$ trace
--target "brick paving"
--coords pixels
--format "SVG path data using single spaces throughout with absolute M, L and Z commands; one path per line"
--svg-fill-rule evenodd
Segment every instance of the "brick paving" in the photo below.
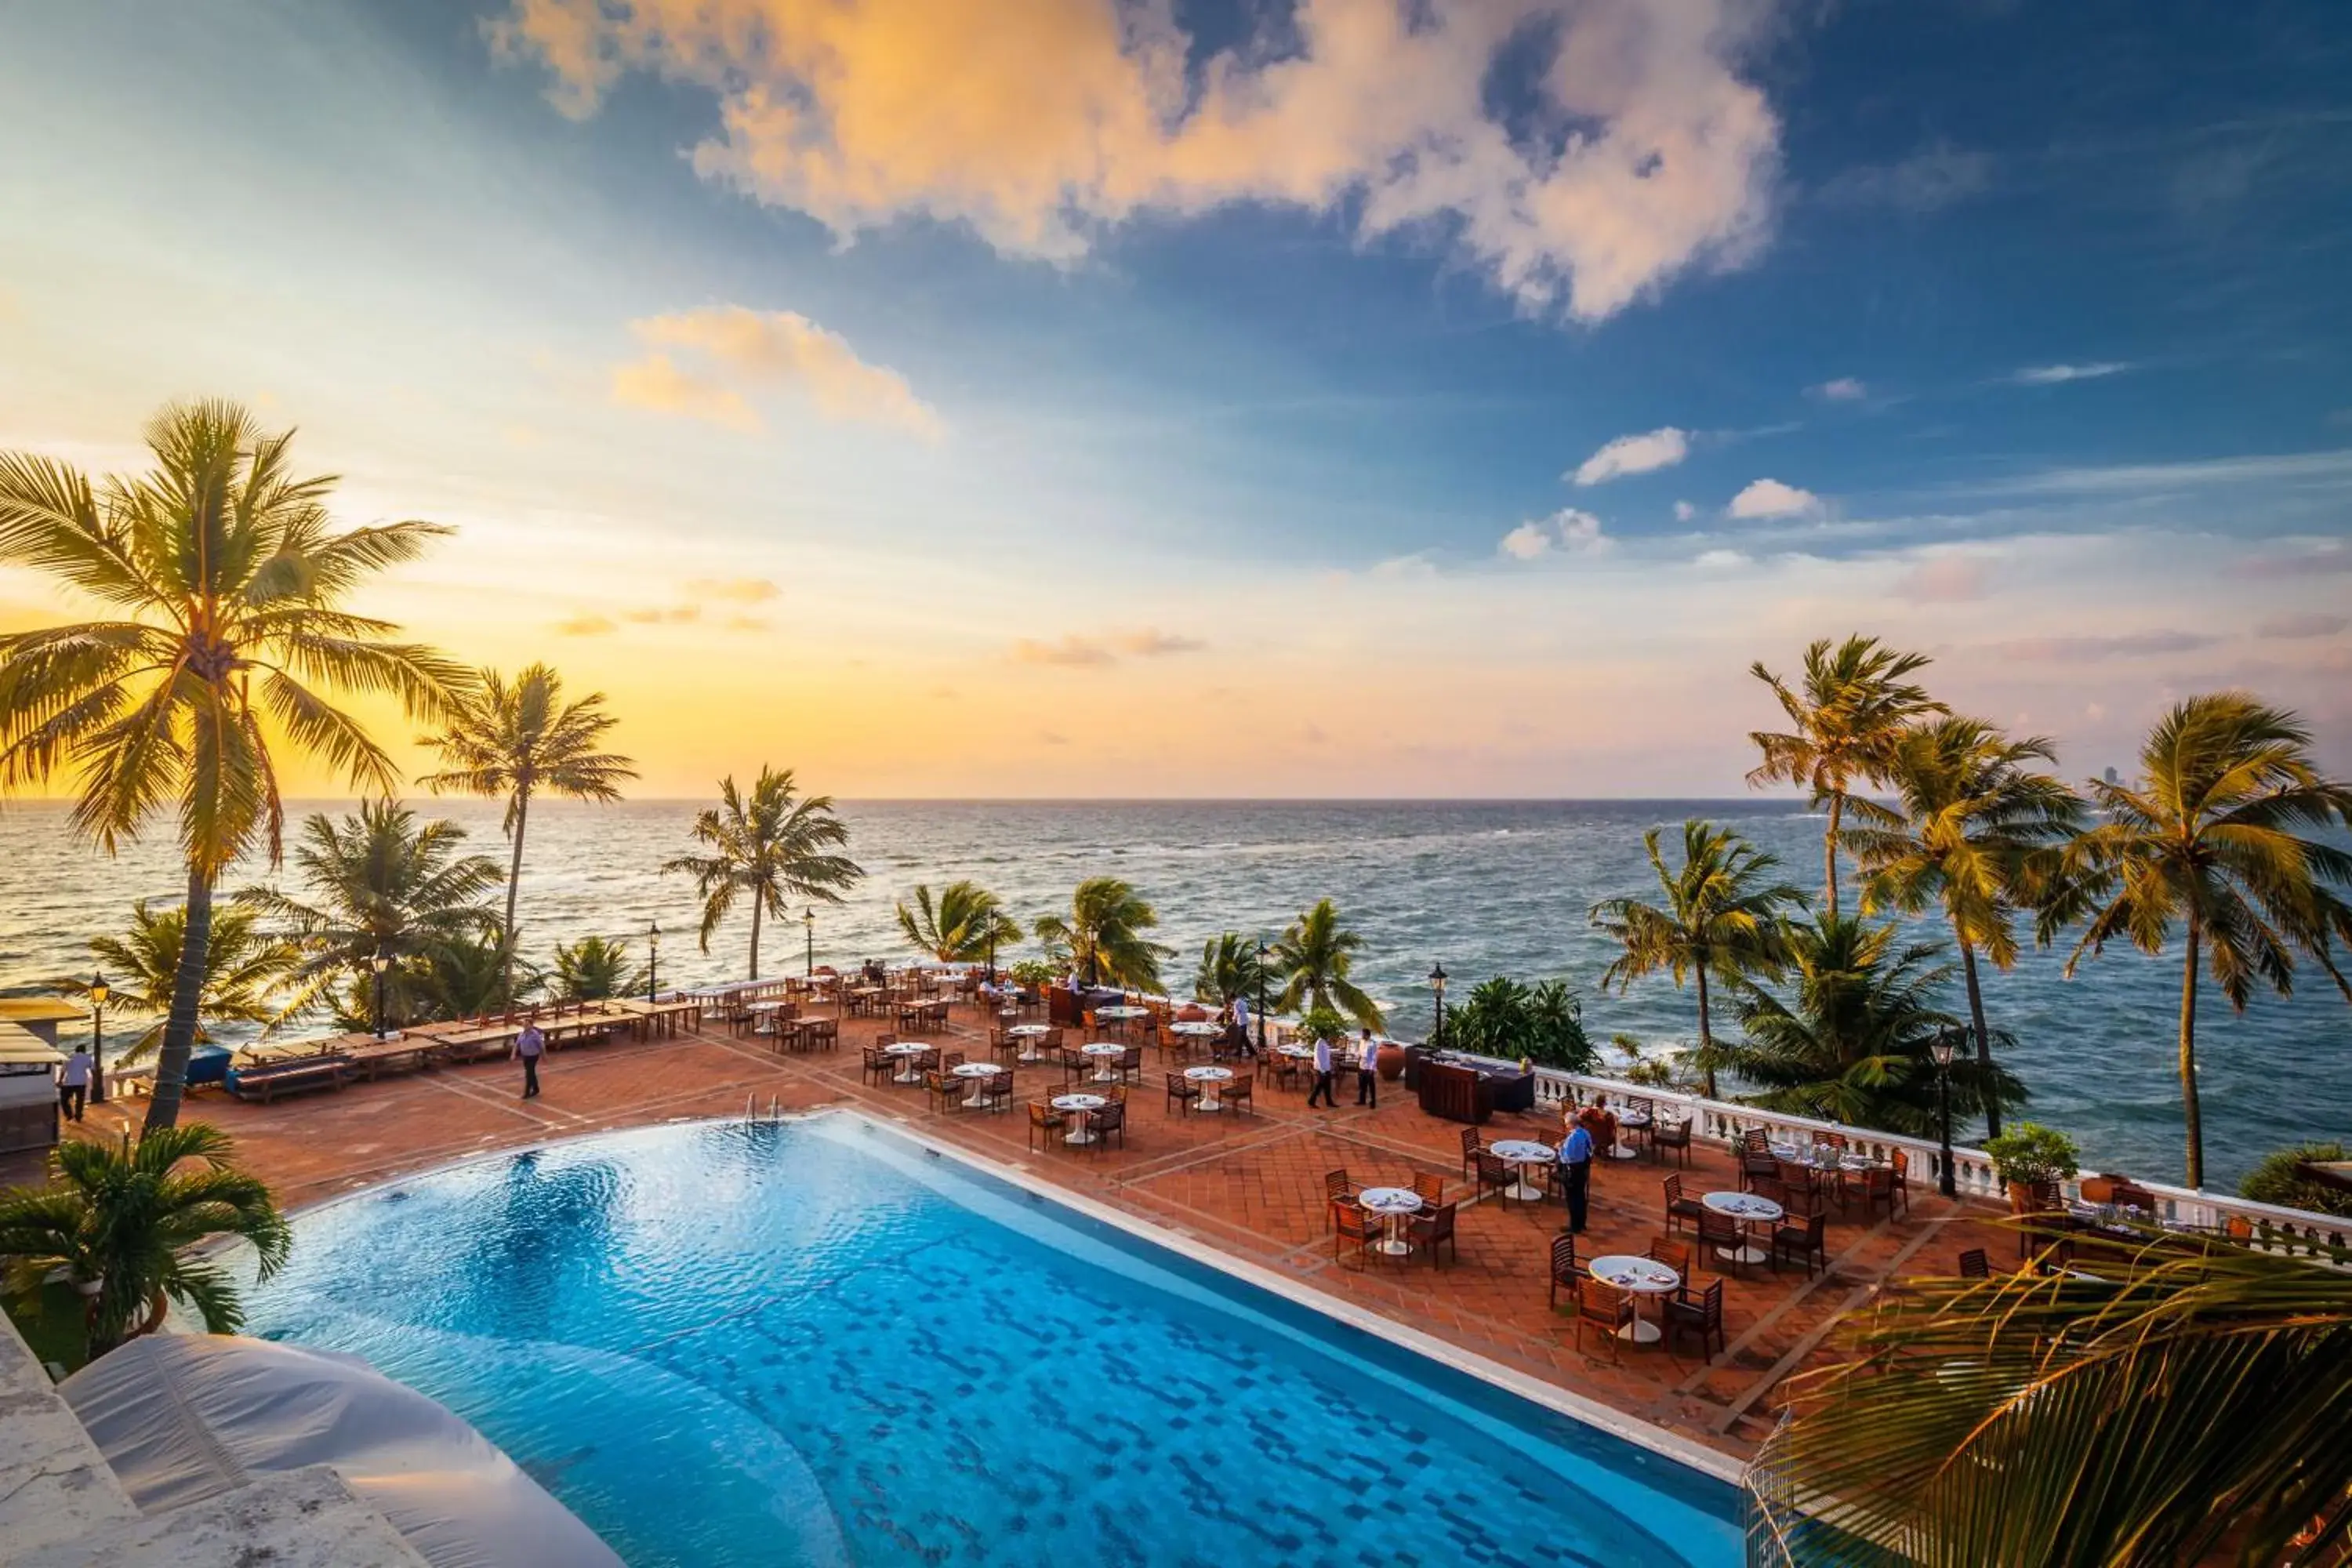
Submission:
M 1379 1109 L 1306 1110 L 1304 1090 L 1260 1083 L 1255 1115 L 1177 1115 L 1166 1101 L 1157 1051 L 1148 1051 L 1144 1084 L 1129 1089 L 1127 1143 L 1107 1149 L 1031 1149 L 1024 1113 L 934 1112 L 920 1088 L 862 1083 L 860 1049 L 883 1024 L 851 1017 L 834 1053 L 782 1056 L 716 1022 L 667 1039 L 620 1039 L 551 1052 L 541 1064 L 542 1096 L 521 1101 L 520 1068 L 501 1061 L 439 1068 L 258 1105 L 205 1092 L 184 1112 L 234 1133 L 243 1163 L 272 1182 L 289 1208 L 470 1154 L 619 1127 L 743 1113 L 844 1106 L 911 1127 L 1291 1276 L 1339 1298 L 1734 1456 L 1745 1457 L 1769 1428 L 1779 1383 L 1814 1358 L 1835 1321 L 1891 1276 L 1950 1271 L 1962 1247 L 1984 1246 L 1997 1260 L 2014 1241 L 1985 1208 L 1952 1207 L 1915 1184 L 1909 1217 L 1873 1222 L 1831 1218 L 1826 1274 L 1752 1266 L 1726 1280 L 1727 1347 L 1704 1361 L 1692 1347 L 1624 1346 L 1617 1357 L 1597 1331 L 1577 1351 L 1572 1316 L 1547 1306 L 1548 1247 L 1566 1218 L 1560 1206 L 1475 1202 L 1462 1172 L 1458 1125 L 1424 1116 L 1400 1084 L 1384 1085 Z M 1323 1201 L 1324 1173 L 1341 1168 L 1360 1184 L 1408 1184 L 1413 1173 L 1439 1174 L 1458 1199 L 1458 1262 L 1334 1257 Z M 1661 1169 L 1648 1159 L 1596 1162 L 1590 1223 L 1579 1256 L 1642 1251 L 1662 1229 Z M 1683 1182 L 1689 1195 L 1738 1186 L 1735 1164 L 1723 1148 L 1694 1145 Z M 1484 1130 L 1488 1140 L 1559 1137 L 1556 1114 L 1498 1114 Z M 977 1015 L 959 1004 L 943 1044 L 984 1060 L 986 1037 Z M 91 1108 L 84 1134 L 112 1136 L 144 1103 Z M 1020 1068 L 1019 1096 L 1037 1099 L 1063 1086 L 1060 1068 Z M 1703 1259 L 1697 1287 L 1715 1278 L 1713 1259 Z

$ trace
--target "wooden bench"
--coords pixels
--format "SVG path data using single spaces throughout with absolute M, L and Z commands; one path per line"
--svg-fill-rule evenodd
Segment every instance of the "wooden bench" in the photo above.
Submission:
M 338 1054 L 269 1062 L 231 1071 L 226 1083 L 229 1094 L 241 1100 L 272 1101 L 278 1095 L 321 1088 L 341 1089 L 352 1065 L 349 1058 Z

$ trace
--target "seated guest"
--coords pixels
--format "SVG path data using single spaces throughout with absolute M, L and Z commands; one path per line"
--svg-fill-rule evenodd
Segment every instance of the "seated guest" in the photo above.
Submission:
M 1616 1147 L 1619 1126 L 1615 1113 L 1608 1108 L 1604 1095 L 1596 1097 L 1593 1102 L 1578 1110 L 1572 1119 L 1572 1125 L 1582 1128 L 1588 1132 L 1594 1146 L 1601 1153 L 1605 1154 Z

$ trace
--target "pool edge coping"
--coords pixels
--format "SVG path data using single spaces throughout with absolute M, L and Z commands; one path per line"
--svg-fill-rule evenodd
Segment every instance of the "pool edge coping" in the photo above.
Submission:
M 1363 1313 L 1373 1313 L 1382 1335 L 1426 1359 L 1739 1489 L 1747 1468 L 1739 1460 L 1610 1405 L 1516 1369 L 1368 1306 L 1361 1306 L 1231 1253 L 1173 1226 L 1161 1225 L 1020 1168 L 930 1137 L 915 1124 L 862 1108 L 828 1105 L 748 1121 L 740 1114 L 677 1118 L 631 1126 L 602 1128 L 464 1154 L 303 1204 L 287 1212 L 289 1220 L 461 1167 L 592 1139 L 683 1126 L 738 1126 L 839 1119 L 863 1122 L 982 1173 L 1279 1298 L 1346 1327 L 1366 1332 Z

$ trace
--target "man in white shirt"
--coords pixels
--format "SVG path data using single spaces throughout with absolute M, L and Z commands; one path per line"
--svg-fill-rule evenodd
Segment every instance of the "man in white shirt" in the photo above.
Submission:
M 60 1110 L 68 1121 L 82 1122 L 93 1058 L 86 1047 L 76 1046 L 59 1070 L 59 1096 Z
M 1370 1027 L 1361 1029 L 1359 1049 L 1358 1106 L 1377 1109 L 1377 1081 L 1376 1061 L 1379 1044 Z
M 1315 1042 L 1313 1058 L 1315 1082 L 1307 1104 L 1309 1109 L 1316 1107 L 1318 1096 L 1326 1108 L 1336 1109 L 1336 1100 L 1333 1090 L 1333 1057 L 1330 1041 L 1319 1035 Z

